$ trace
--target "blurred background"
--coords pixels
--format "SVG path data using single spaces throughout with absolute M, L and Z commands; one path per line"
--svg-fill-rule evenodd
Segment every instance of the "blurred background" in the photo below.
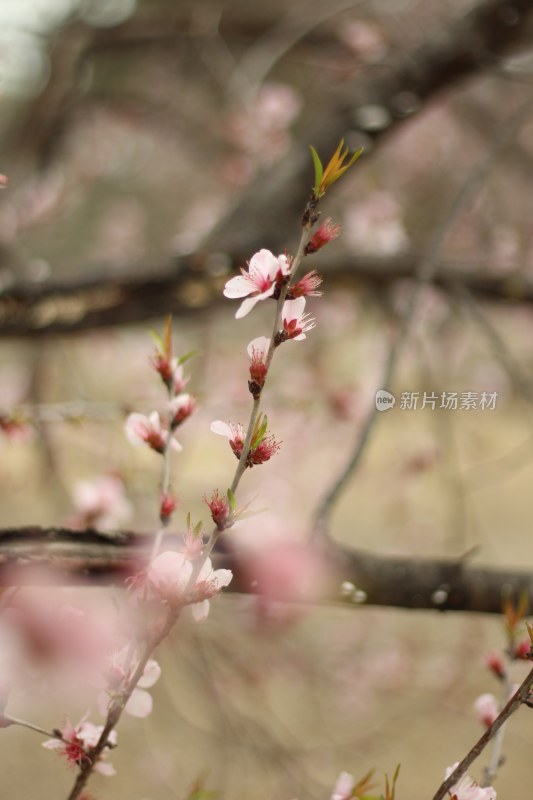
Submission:
M 533 2 L 387 0 L 255 4 L 234 0 L 0 0 L 0 172 L 8 177 L 0 198 L 0 527 L 75 524 L 86 488 L 111 479 L 112 513 L 93 519 L 97 527 L 151 532 L 156 527 L 160 461 L 152 451 L 132 448 L 123 434 L 126 414 L 164 408 L 164 395 L 150 364 L 152 327 L 162 332 L 165 314 L 173 312 L 176 351 L 197 353 L 186 367 L 199 410 L 178 435 L 185 449 L 173 460 L 173 485 L 181 501 L 174 528 L 182 531 L 186 513 L 209 522 L 203 496 L 226 485 L 236 462 L 227 444 L 208 430 L 214 418 L 244 423 L 249 413 L 247 342 L 270 331 L 272 307 L 262 303 L 244 320 L 235 322 L 236 304 L 221 297 L 224 284 L 260 247 L 290 252 L 298 240 L 300 217 L 313 180 L 309 143 L 327 160 L 341 137 L 366 153 L 324 201 L 323 213 L 342 225 L 341 237 L 308 262 L 324 275 L 324 295 L 307 303 L 318 324 L 303 343 L 287 343 L 277 354 L 263 405 L 282 448 L 274 461 L 246 474 L 239 499 L 265 510 L 235 531 L 234 545 L 248 552 L 288 552 L 306 540 L 319 504 L 351 455 L 386 378 L 391 349 L 407 333 L 391 382 L 396 407 L 376 416 L 362 460 L 332 511 L 331 534 L 339 542 L 385 554 L 466 557 L 469 562 L 525 570 L 533 564 L 531 540 L 533 300 L 533 234 L 530 197 L 533 156 Z M 199 775 L 223 798 L 327 798 L 339 772 L 390 774 L 401 761 L 398 797 L 425 800 L 435 792 L 446 766 L 460 759 L 482 731 L 471 708 L 476 695 L 499 689 L 482 662 L 487 650 L 506 646 L 503 621 L 485 616 L 322 604 L 305 609 L 227 595 L 216 602 L 204 626 L 182 625 L 162 649 L 163 678 L 154 689 L 155 713 L 145 720 L 123 720 L 113 758 L 119 776 L 94 780 L 95 796 L 144 800 L 182 798 Z M 5 730 L 0 755 L 6 798 L 63 797 L 73 778 L 29 731 Z M 533 736 L 524 710 L 509 724 L 503 749 L 507 760 L 496 785 L 500 798 L 522 797 Z M 52 728 L 60 705 L 38 701 L 36 690 L 11 709 Z M 457 410 L 441 408 L 442 393 L 460 396 Z M 402 408 L 402 394 L 418 393 L 418 408 Z M 493 407 L 481 407 L 481 393 L 495 396 Z M 467 394 L 477 407 L 460 407 Z M 87 710 L 72 704 L 73 719 Z

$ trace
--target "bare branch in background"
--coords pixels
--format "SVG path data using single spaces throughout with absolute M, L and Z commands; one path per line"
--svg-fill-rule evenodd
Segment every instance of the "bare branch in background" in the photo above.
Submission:
M 53 334 L 80 332 L 101 328 L 148 321 L 171 313 L 181 318 L 202 314 L 222 304 L 220 271 L 224 274 L 243 265 L 248 255 L 231 252 L 227 261 L 205 255 L 179 258 L 171 266 L 137 269 L 134 274 L 111 277 L 98 268 L 84 268 L 83 273 L 89 277 L 73 281 L 52 281 L 40 284 L 16 285 L 0 293 L 0 337 L 38 337 Z M 352 290 L 367 288 L 380 291 L 393 287 L 395 283 L 413 279 L 420 257 L 413 254 L 391 256 L 331 256 L 321 268 L 328 289 L 339 287 Z M 533 279 L 519 272 L 503 276 L 482 274 L 473 264 L 471 269 L 442 263 L 427 282 L 447 292 L 463 287 L 473 296 L 484 301 L 502 303 L 509 306 L 533 304 Z
M 530 573 L 518 570 L 498 570 L 468 565 L 467 560 L 423 559 L 377 555 L 329 542 L 323 554 L 335 568 L 337 580 L 331 590 L 329 600 L 357 606 L 363 598 L 365 604 L 400 608 L 448 611 L 469 611 L 501 615 L 503 595 L 508 591 L 520 592 L 525 591 L 533 605 L 533 578 Z M 16 585 L 43 581 L 46 573 L 51 581 L 66 585 L 80 584 L 99 585 L 116 584 L 123 585 L 125 580 L 141 568 L 148 558 L 154 536 L 129 532 L 107 534 L 93 530 L 77 531 L 66 528 L 33 526 L 0 530 L 0 584 Z M 217 565 L 233 569 L 235 577 L 229 588 L 229 592 L 256 593 L 253 575 L 244 570 L 236 554 L 216 555 Z M 341 591 L 342 584 L 351 585 L 353 591 Z M 174 541 L 169 534 L 169 546 Z
M 453 202 L 438 224 L 431 238 L 427 252 L 420 261 L 415 273 L 415 282 L 406 303 L 402 325 L 391 345 L 383 369 L 382 376 L 376 390 L 390 390 L 399 360 L 416 322 L 416 315 L 420 298 L 425 287 L 433 278 L 443 246 L 452 227 L 476 196 L 500 155 L 517 134 L 520 128 L 530 116 L 533 104 L 531 97 L 521 109 L 502 125 L 490 151 L 480 164 L 466 179 Z M 314 525 L 315 535 L 326 536 L 331 515 L 335 505 L 359 466 L 379 413 L 378 407 L 375 403 L 370 410 L 366 419 L 357 435 L 355 446 L 346 464 L 325 494 L 316 511 Z

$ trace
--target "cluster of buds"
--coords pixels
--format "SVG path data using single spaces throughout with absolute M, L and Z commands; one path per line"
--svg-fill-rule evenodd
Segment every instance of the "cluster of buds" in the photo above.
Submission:
M 183 364 L 193 354 L 188 354 L 180 358 L 174 357 L 172 351 L 171 317 L 167 317 L 164 337 L 153 334 L 157 349 L 151 360 L 154 368 L 161 378 L 168 392 L 168 403 L 167 412 L 163 421 L 156 410 L 147 416 L 139 413 L 133 413 L 128 416 L 125 427 L 126 434 L 130 442 L 135 445 L 146 445 L 159 454 L 166 456 L 170 448 L 180 452 L 182 447 L 175 437 L 175 431 L 196 411 L 196 402 L 193 396 L 183 391 L 188 381 L 184 375 Z M 164 487 L 160 500 L 160 518 L 163 525 L 168 524 L 172 514 L 178 505 L 178 501 L 168 488 Z

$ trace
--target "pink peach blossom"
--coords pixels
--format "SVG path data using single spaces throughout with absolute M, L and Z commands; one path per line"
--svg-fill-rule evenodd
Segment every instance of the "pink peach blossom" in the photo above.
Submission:
M 244 317 L 251 311 L 258 301 L 271 297 L 274 293 L 277 279 L 289 274 L 290 266 L 287 256 L 281 255 L 275 257 L 268 249 L 262 249 L 251 258 L 248 267 L 248 271 L 241 269 L 242 274 L 231 279 L 225 284 L 224 295 L 229 298 L 233 299 L 251 296 L 243 301 L 235 315 L 237 319 Z
M 487 727 L 491 726 L 499 713 L 499 706 L 494 694 L 486 693 L 479 696 L 474 703 L 474 708 L 480 723 Z
M 149 447 L 159 453 L 163 453 L 169 433 L 162 428 L 158 412 L 153 412 L 148 416 L 138 413 L 131 413 L 128 417 L 125 424 L 125 430 L 127 438 L 133 445 L 148 444 Z M 171 447 L 178 451 L 183 450 L 181 446 L 173 436 L 171 442 Z
M 135 663 L 129 666 L 125 664 L 129 648 L 127 646 L 112 654 L 107 671 L 106 689 L 99 694 L 97 701 L 100 713 L 105 717 L 110 700 L 121 691 L 130 679 L 136 667 Z M 152 687 L 158 680 L 161 674 L 161 669 L 157 661 L 149 659 L 145 666 L 143 673 L 126 704 L 124 710 L 133 717 L 144 718 L 151 713 L 153 706 L 153 700 L 147 689 Z
M 206 559 L 196 579 L 194 586 L 189 587 L 192 578 L 194 567 L 193 562 L 180 552 L 166 551 L 157 556 L 149 567 L 148 574 L 148 583 L 154 593 L 171 606 L 190 605 L 194 618 L 198 621 L 203 621 L 209 613 L 209 599 L 218 594 L 222 588 L 228 585 L 232 578 L 232 572 L 226 569 L 214 570 L 210 558 Z
M 250 379 L 259 389 L 264 385 L 267 372 L 266 360 L 271 340 L 264 336 L 260 336 L 251 341 L 247 347 L 247 351 L 250 358 Z
M 460 779 L 450 790 L 450 796 L 456 800 L 496 800 L 496 792 L 493 787 L 488 787 L 482 788 L 469 774 L 464 774 Z M 446 778 L 449 777 L 458 765 L 458 762 L 446 769 Z
M 60 755 L 64 756 L 68 762 L 74 766 L 81 767 L 88 759 L 88 751 L 96 745 L 105 726 L 95 726 L 84 718 L 75 727 L 67 720 L 60 732 L 63 739 L 51 739 L 44 742 L 42 746 L 48 749 L 56 749 L 60 751 Z M 115 768 L 109 763 L 104 763 L 109 751 L 107 747 L 103 749 L 94 768 L 103 775 L 111 776 L 115 774 Z M 108 741 L 111 745 L 116 745 L 117 735 L 115 730 L 109 734 Z
M 306 300 L 303 296 L 293 300 L 289 300 L 284 303 L 282 313 L 283 327 L 283 331 L 282 335 L 284 339 L 302 340 L 306 338 L 305 334 L 316 325 L 315 320 L 311 318 L 308 314 L 304 313 Z
M 125 495 L 124 484 L 122 480 L 116 476 L 109 475 L 98 477 L 92 480 L 82 481 L 76 483 L 73 489 L 73 500 L 76 511 L 74 523 L 79 526 L 100 526 L 104 528 L 111 528 L 116 527 L 130 519 L 132 515 L 132 507 Z
M 190 394 L 182 393 L 172 399 L 169 405 L 171 424 L 172 429 L 174 429 L 183 423 L 187 418 L 193 414 L 196 409 L 196 401 Z
M 348 800 L 351 798 L 355 783 L 353 776 L 346 772 L 341 772 L 336 782 L 333 792 L 331 796 L 331 800 Z

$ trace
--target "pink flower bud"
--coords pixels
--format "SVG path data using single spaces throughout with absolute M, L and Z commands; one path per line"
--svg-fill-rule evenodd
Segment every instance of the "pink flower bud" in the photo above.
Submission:
M 258 397 L 265 382 L 267 373 L 267 366 L 266 361 L 270 343 L 270 340 L 265 337 L 258 337 L 250 342 L 247 349 L 248 354 L 250 358 L 250 375 L 249 388 L 254 398 Z
M 228 500 L 225 496 L 220 494 L 218 490 L 215 490 L 212 495 L 209 501 L 205 497 L 204 499 L 210 510 L 213 521 L 220 531 L 224 530 L 230 516 L 230 508 Z
M 196 409 L 196 400 L 189 394 L 180 394 L 170 402 L 170 424 L 172 429 L 174 429 L 184 422 L 187 418 L 193 414 Z
M 168 386 L 172 384 L 174 370 L 173 368 L 172 359 L 163 353 L 157 351 L 155 355 L 152 359 L 152 364 L 161 377 L 164 383 Z
M 305 297 L 300 297 L 294 300 L 289 300 L 284 303 L 282 311 L 283 330 L 276 335 L 276 345 L 289 339 L 302 340 L 306 338 L 306 332 L 315 327 L 315 320 L 311 318 L 309 314 L 304 313 L 305 309 Z
M 490 653 L 486 656 L 485 661 L 486 666 L 490 669 L 497 678 L 502 679 L 505 677 L 505 668 L 504 661 L 502 656 L 499 652 L 495 651 Z
M 319 296 L 323 293 L 317 289 L 322 284 L 323 280 L 316 270 L 312 270 L 305 275 L 297 282 L 288 288 L 287 299 L 295 299 L 304 296 Z
M 160 519 L 163 524 L 167 523 L 175 510 L 178 507 L 179 503 L 178 499 L 169 492 L 169 493 L 161 495 L 160 510 Z
M 526 639 L 516 644 L 514 649 L 513 656 L 516 660 L 517 659 L 527 660 L 531 652 L 531 648 L 532 644 L 530 640 Z
M 490 727 L 498 715 L 499 713 L 499 708 L 498 703 L 494 695 L 487 693 L 479 696 L 474 703 L 474 708 L 480 722 L 486 727 Z
M 318 228 L 306 246 L 305 250 L 306 254 L 313 254 L 325 246 L 330 242 L 336 239 L 340 234 L 341 226 L 333 223 L 332 219 L 328 218 Z

